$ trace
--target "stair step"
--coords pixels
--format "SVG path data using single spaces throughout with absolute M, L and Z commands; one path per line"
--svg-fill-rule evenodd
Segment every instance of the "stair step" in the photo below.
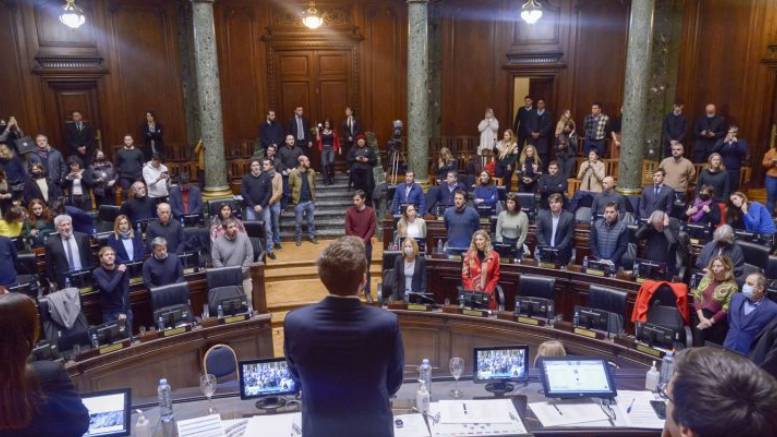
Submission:
M 267 268 L 265 271 L 265 283 L 274 283 L 286 281 L 293 281 L 305 279 L 318 279 L 318 270 L 317 266 L 308 264 L 307 266 L 291 267 L 284 266 L 283 268 L 275 269 L 269 269 L 273 262 L 274 261 L 267 259 Z M 381 262 L 376 263 L 372 262 L 370 268 L 371 275 L 380 274 L 382 267 Z
M 319 238 L 335 238 L 340 237 L 345 235 L 343 229 L 317 228 L 316 231 L 316 236 Z M 292 231 L 281 231 L 281 240 L 286 242 L 293 241 L 295 237 L 295 231 L 291 230 Z M 304 238 L 307 235 L 303 235 Z

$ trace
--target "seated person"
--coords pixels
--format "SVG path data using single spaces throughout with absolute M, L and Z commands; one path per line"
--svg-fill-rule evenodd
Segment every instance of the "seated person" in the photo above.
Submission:
M 183 228 L 179 221 L 173 219 L 170 204 L 163 202 L 157 205 L 157 211 L 158 221 L 150 221 L 146 231 L 146 240 L 150 242 L 157 237 L 163 237 L 167 242 L 167 247 L 169 251 L 178 254 L 182 253 L 185 249 L 186 243 Z
M 22 233 L 23 226 L 25 221 L 26 212 L 21 206 L 12 206 L 6 210 L 0 222 L 0 236 L 11 238 L 19 237 Z
M 705 270 L 714 256 L 723 256 L 728 258 L 733 262 L 735 275 L 738 278 L 742 273 L 745 261 L 743 252 L 740 246 L 736 243 L 734 230 L 728 223 L 720 226 L 714 231 L 712 240 L 703 246 L 697 258 L 695 267 L 699 270 Z
M 475 187 L 473 195 L 473 202 L 476 207 L 483 206 L 488 206 L 492 212 L 496 210 L 498 199 L 497 187 L 494 185 L 488 172 L 482 171 L 480 174 Z
M 694 199 L 692 204 L 686 212 L 689 223 L 698 224 L 704 224 L 716 226 L 720 223 L 721 219 L 720 207 L 715 200 L 714 188 L 710 185 L 705 185 L 698 190 L 698 196 Z
M 646 240 L 642 258 L 659 263 L 665 263 L 667 266 L 667 279 L 671 279 L 672 275 L 677 274 L 677 266 L 676 253 L 678 249 L 679 231 L 679 224 L 676 219 L 671 219 L 668 214 L 659 210 L 655 210 L 648 219 L 648 222 L 640 226 L 634 237 L 639 241 Z
M 427 232 L 426 223 L 424 219 L 417 216 L 417 212 L 416 207 L 412 204 L 408 204 L 397 224 L 397 234 L 400 239 L 409 238 L 425 241 Z
M 15 245 L 9 238 L 0 236 L 0 286 L 7 287 L 14 285 L 17 281 L 17 273 L 15 268 L 15 264 L 17 257 L 17 253 Z
M 619 211 L 616 203 L 612 202 L 606 205 L 603 218 L 596 220 L 594 224 L 591 228 L 590 242 L 589 242 L 591 254 L 595 259 L 600 260 L 610 261 L 616 269 L 620 266 L 621 260 L 627 248 L 628 238 L 627 227 L 623 220 L 619 220 Z
M 167 241 L 162 237 L 156 237 L 151 243 L 151 256 L 143 263 L 143 276 L 144 284 L 147 288 L 158 287 L 184 281 L 183 267 L 178 257 L 174 254 L 169 254 L 167 248 Z
M 395 258 L 394 267 L 395 281 L 394 300 L 404 300 L 407 292 L 423 293 L 427 291 L 427 275 L 426 271 L 425 258 L 419 255 L 419 248 L 416 240 L 412 238 L 406 238 L 402 244 L 402 255 Z
M 80 436 L 87 432 L 90 421 L 88 409 L 82 403 L 78 393 L 62 364 L 50 361 L 40 361 L 28 362 L 28 358 L 39 339 L 40 325 L 36 303 L 29 297 L 20 293 L 0 294 L 0 331 L 4 333 L 0 338 L 0 351 L 3 351 L 3 358 L 0 362 L 0 375 L 3 375 L 3 388 L 0 392 L 0 437 Z
M 693 346 L 703 346 L 707 340 L 722 346 L 728 330 L 727 317 L 732 295 L 738 291 L 738 286 L 734 278 L 733 269 L 730 259 L 719 256 L 714 256 L 707 268 L 707 272 L 701 280 L 697 288 L 690 292 L 694 298 L 692 315 Z
M 185 215 L 202 215 L 203 211 L 203 202 L 201 193 L 199 187 L 190 183 L 188 173 L 182 173 L 179 177 L 179 183 L 170 188 L 169 201 L 174 217 L 177 219 Z
M 734 293 L 729 306 L 728 319 L 729 329 L 723 344 L 725 348 L 746 356 L 750 354 L 755 339 L 770 321 L 777 319 L 777 303 L 766 297 L 766 277 L 760 272 L 748 274 L 740 293 Z
M 765 239 L 770 238 L 775 232 L 775 225 L 770 214 L 764 205 L 755 201 L 749 201 L 746 195 L 741 192 L 736 192 L 730 195 L 727 207 L 727 222 L 736 228 L 741 223 L 746 231 L 758 234 Z
M 588 153 L 588 160 L 584 161 L 580 164 L 577 176 L 577 179 L 582 180 L 578 191 L 591 192 L 601 192 L 603 188 L 602 182 L 605 177 L 606 168 L 604 163 L 599 158 L 598 152 L 594 149 L 591 149 Z
M 23 229 L 23 236 L 31 241 L 33 247 L 39 247 L 43 245 L 46 238 L 49 234 L 55 231 L 50 211 L 43 200 L 39 199 L 32 199 L 29 203 L 28 212 Z
M 437 160 L 436 161 L 435 170 L 436 178 L 438 185 L 442 185 L 442 181 L 452 172 L 458 172 L 458 160 L 455 159 L 448 147 L 442 147 L 439 151 Z
M 472 237 L 471 243 L 469 249 L 464 256 L 462 268 L 462 286 L 464 290 L 486 292 L 489 296 L 489 309 L 496 309 L 497 305 L 495 293 L 500 276 L 500 261 L 499 254 L 492 248 L 490 238 L 487 232 L 483 230 L 477 230 Z
M 667 212 L 672 211 L 674 199 L 674 190 L 663 182 L 666 174 L 665 169 L 659 168 L 653 172 L 653 185 L 647 186 L 643 188 L 640 201 L 639 214 L 639 219 L 647 219 L 653 211 L 658 210 Z
M 454 205 L 454 193 L 457 191 L 467 192 L 466 186 L 458 182 L 458 175 L 456 171 L 449 171 L 444 182 L 437 187 L 437 195 L 436 204 L 442 207 L 448 208 Z
M 539 362 L 544 358 L 562 357 L 566 357 L 567 353 L 563 345 L 564 344 L 557 340 L 548 340 L 543 342 L 538 346 L 537 351 L 534 362 L 534 367 L 538 367 Z
M 454 206 L 447 208 L 444 214 L 444 221 L 447 232 L 447 238 L 448 250 L 451 252 L 455 250 L 464 250 L 469 247 L 472 236 L 479 227 L 480 221 L 480 217 L 475 209 L 465 205 L 465 193 L 462 191 L 456 191 L 454 198 Z
M 125 322 L 129 332 L 132 332 L 132 312 L 129 297 L 129 273 L 125 264 L 116 263 L 116 253 L 112 247 L 103 245 L 98 254 L 100 265 L 93 272 L 93 278 L 100 296 L 103 323 L 115 322 L 120 320 Z
M 73 231 L 72 218 L 68 215 L 59 215 L 53 220 L 58 235 L 50 237 L 46 244 L 46 264 L 52 289 L 57 290 L 66 287 L 66 276 L 68 272 L 78 271 L 90 268 L 95 265 L 88 235 Z
M 415 206 L 416 211 L 420 211 L 422 214 L 425 209 L 425 197 L 422 187 L 414 181 L 414 173 L 411 169 L 405 172 L 405 180 L 403 184 L 398 184 L 396 187 L 391 207 L 391 211 L 393 215 L 400 214 L 401 205 L 406 204 L 411 204 Z
M 519 175 L 519 192 L 535 192 L 537 188 L 537 181 L 542 172 L 542 161 L 534 145 L 528 144 L 521 152 L 518 163 L 516 164 Z
M 505 209 L 498 214 L 496 226 L 495 241 L 499 243 L 508 244 L 514 247 L 514 252 L 517 258 L 523 257 L 524 249 L 524 245 L 528 233 L 529 221 L 527 214 L 521 210 L 519 199 L 515 193 L 508 193 L 506 198 Z
M 537 247 L 543 247 L 558 248 L 560 257 L 560 261 L 563 266 L 570 262 L 572 248 L 574 241 L 574 216 L 569 212 L 563 209 L 563 199 L 560 194 L 554 193 L 549 196 L 549 210 L 541 210 L 538 215 L 537 222 Z
M 114 249 L 116 260 L 121 264 L 136 261 L 143 261 L 145 258 L 145 248 L 141 234 L 136 234 L 130 223 L 128 217 L 124 215 L 118 215 L 114 222 L 114 231 L 109 235 L 107 243 L 109 247 Z
M 90 193 L 92 183 L 90 174 L 85 170 L 83 161 L 78 156 L 70 156 L 67 160 L 69 172 L 65 176 L 63 180 L 63 188 L 69 204 L 82 210 L 87 211 L 92 209 L 92 201 Z
M 212 217 L 210 229 L 210 238 L 211 243 L 224 234 L 224 230 L 223 222 L 230 218 L 235 218 L 239 232 L 244 233 L 246 232 L 242 222 L 236 218 L 231 203 L 226 202 L 221 204 L 216 215 Z
M 565 197 L 568 188 L 567 177 L 559 171 L 559 164 L 555 161 L 551 161 L 548 165 L 548 173 L 540 176 L 538 183 L 538 192 L 541 196 L 540 204 L 544 208 L 548 203 L 548 197 L 552 194 L 557 193 Z
M 591 211 L 593 217 L 604 215 L 604 208 L 610 203 L 614 203 L 618 206 L 618 210 L 621 215 L 626 214 L 626 206 L 627 202 L 626 198 L 615 190 L 617 184 L 615 180 L 612 176 L 606 176 L 602 181 L 602 191 L 594 195 Z
M 138 221 L 147 220 L 154 218 L 154 213 L 156 201 L 147 196 L 146 185 L 142 182 L 138 181 L 132 184 L 129 191 L 127 200 L 122 203 L 121 208 L 121 214 L 128 216 L 133 226 L 137 225 Z

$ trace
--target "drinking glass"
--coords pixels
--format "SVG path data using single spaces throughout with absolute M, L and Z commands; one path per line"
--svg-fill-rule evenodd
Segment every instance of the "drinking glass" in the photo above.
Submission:
M 454 389 L 450 392 L 452 397 L 455 399 L 458 399 L 462 397 L 462 392 L 458 388 L 458 381 L 462 374 L 464 369 L 464 360 L 459 357 L 452 357 L 449 362 L 449 368 L 450 372 L 453 377 L 455 382 Z
M 217 381 L 215 376 L 211 374 L 205 374 L 200 377 L 200 388 L 203 394 L 208 400 L 208 414 L 213 414 L 215 410 L 212 408 L 211 397 L 215 394 Z
M 209 306 L 207 303 L 203 305 L 202 319 L 205 320 L 209 319 L 210 315 L 209 312 Z

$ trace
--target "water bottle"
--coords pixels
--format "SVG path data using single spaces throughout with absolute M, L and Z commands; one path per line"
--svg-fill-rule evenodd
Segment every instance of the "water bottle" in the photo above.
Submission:
M 98 349 L 99 347 L 99 341 L 96 333 L 92 333 L 91 338 L 91 345 L 93 349 Z
M 438 239 L 437 242 L 437 253 L 443 253 L 443 243 L 441 239 Z
M 579 326 L 580 318 L 580 312 L 578 308 L 575 308 L 574 312 L 573 321 L 573 326 L 575 327 Z
M 93 235 L 96 239 L 97 232 L 97 229 L 95 225 L 93 225 L 92 228 L 92 237 Z
M 416 407 L 421 414 L 427 414 L 429 409 L 430 401 L 430 394 L 427 388 L 426 383 L 423 379 L 419 379 L 419 387 L 416 393 Z
M 219 319 L 223 318 L 224 317 L 224 313 L 223 308 L 221 304 L 219 304 L 217 310 L 217 314 Z
M 133 430 L 135 435 L 138 437 L 151 437 L 151 433 L 150 424 L 149 420 L 145 417 L 142 410 L 135 410 L 139 415 Z
M 583 259 L 583 269 L 585 273 L 588 269 L 588 256 L 585 256 Z
M 160 418 L 162 422 L 172 422 L 174 418 L 172 403 L 171 388 L 166 379 L 167 378 L 162 378 L 159 383 L 158 390 L 158 397 L 160 413 Z
M 660 373 L 659 386 L 663 387 L 667 385 L 671 379 L 673 375 L 674 358 L 673 355 L 674 355 L 673 351 L 668 351 L 664 356 L 662 360 L 661 368 Z
M 164 319 L 161 315 L 158 319 L 158 327 L 159 331 L 163 331 L 165 328 L 165 324 Z
M 70 278 L 66 276 L 65 279 L 65 287 L 63 288 L 69 288 L 71 287 L 71 283 Z
M 426 389 L 431 397 L 432 370 L 429 359 L 424 358 L 419 368 L 419 379 L 425 382 Z
M 180 219 L 180 223 L 182 227 L 185 227 L 185 221 L 183 216 L 181 216 Z
M 645 389 L 653 392 L 657 390 L 659 382 L 660 375 L 656 367 L 656 362 L 653 360 L 651 369 L 647 372 L 645 382 Z

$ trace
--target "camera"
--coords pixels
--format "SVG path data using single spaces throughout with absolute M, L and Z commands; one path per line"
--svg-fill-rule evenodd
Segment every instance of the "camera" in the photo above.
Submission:
M 392 137 L 387 143 L 388 148 L 394 151 L 401 149 L 401 141 L 403 124 L 401 120 L 393 120 L 393 126 Z

